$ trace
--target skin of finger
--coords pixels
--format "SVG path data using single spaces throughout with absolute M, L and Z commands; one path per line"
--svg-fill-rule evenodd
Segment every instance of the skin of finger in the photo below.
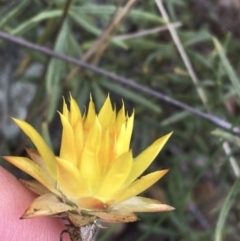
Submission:
M 64 225 L 62 221 L 56 218 L 50 217 L 44 217 L 28 219 L 19 219 L 24 212 L 36 196 L 28 190 L 11 174 L 1 167 L 0 168 L 0 240 L 17 241 L 43 241 L 59 241 L 60 234 L 63 229 L 64 231 Z M 68 235 L 66 233 L 64 236 L 64 241 L 69 241 Z

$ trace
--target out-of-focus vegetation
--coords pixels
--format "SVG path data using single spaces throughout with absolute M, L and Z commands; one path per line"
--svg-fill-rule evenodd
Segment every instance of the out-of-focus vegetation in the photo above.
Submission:
M 63 95 L 67 98 L 70 91 L 84 111 L 91 93 L 98 109 L 109 92 L 118 109 L 123 98 L 130 113 L 134 107 L 136 114 L 132 146 L 135 155 L 158 137 L 173 130 L 174 134 L 150 168 L 151 171 L 163 168 L 169 168 L 170 172 L 144 195 L 159 199 L 177 208 L 173 212 L 165 214 L 141 214 L 139 223 L 123 225 L 111 225 L 109 229 L 99 233 L 97 240 L 132 240 L 141 241 L 145 240 L 158 241 L 239 240 L 239 207 L 238 198 L 240 190 L 238 182 L 239 172 L 239 138 L 227 132 L 216 130 L 216 126 L 203 119 L 142 92 L 131 89 L 103 76 L 82 68 L 73 74 L 76 66 L 19 46 L 11 42 L 0 40 L 0 71 L 1 133 L 0 154 L 25 155 L 24 147 L 31 145 L 12 122 L 8 116 L 26 119 L 41 132 L 52 146 L 57 154 L 61 132 L 60 123 L 56 110 L 61 108 Z M 174 0 L 165 0 L 161 12 L 155 1 L 138 1 L 129 9 L 123 6 L 134 1 L 44 0 L 29 0 L 15 1 L 0 1 L 0 30 L 12 35 L 49 48 L 57 52 L 71 56 L 133 80 L 138 83 L 163 93 L 195 108 L 212 114 L 226 120 L 236 126 L 240 123 L 239 116 L 240 84 L 238 75 L 239 69 L 240 34 L 239 30 L 240 18 L 240 1 Z M 170 22 L 178 24 L 170 32 L 162 10 L 168 13 Z M 24 175 L 1 160 L 2 165 L 18 176 Z M 188 56 L 190 67 L 186 68 L 187 60 L 182 56 Z M 121 21 L 114 21 L 124 11 Z M 154 33 L 148 31 L 162 26 L 166 28 L 157 29 Z M 183 55 L 179 54 L 178 48 L 183 48 Z M 197 76 L 192 78 L 191 71 Z

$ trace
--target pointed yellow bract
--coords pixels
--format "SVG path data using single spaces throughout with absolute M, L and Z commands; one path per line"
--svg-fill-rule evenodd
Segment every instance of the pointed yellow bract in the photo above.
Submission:
M 73 164 L 66 160 L 60 158 L 56 158 L 57 164 L 58 165 L 57 178 L 59 187 L 61 187 L 61 192 L 70 197 L 74 197 L 76 198 L 88 195 L 89 191 L 87 185 L 82 185 L 85 181 L 85 180 L 82 175 L 78 168 Z
M 63 128 L 62 135 L 62 140 L 60 152 L 60 158 L 67 160 L 77 166 L 78 163 L 77 156 L 74 131 L 71 125 L 66 117 L 60 113 L 60 116 Z
M 131 183 L 143 173 L 155 158 L 160 151 L 163 147 L 171 135 L 173 133 L 170 133 L 162 137 L 157 140 L 140 154 L 135 158 L 132 168 L 127 180 L 126 179 L 125 185 L 127 186 Z
M 5 156 L 4 159 L 14 165 L 28 174 L 37 180 L 43 185 L 51 191 L 51 192 L 58 193 L 58 192 L 55 188 L 54 189 L 55 183 L 54 179 L 49 176 L 48 173 L 37 164 L 31 160 L 27 158 L 21 157 L 9 156 Z
M 55 177 L 56 175 L 56 165 L 54 160 L 55 158 L 53 153 L 44 140 L 40 135 L 32 126 L 25 122 L 21 120 L 15 119 L 13 117 L 13 119 L 16 123 L 31 140 L 36 147 L 38 151 L 42 157 L 45 163 L 47 169 L 49 173 L 52 177 Z
M 3 158 L 8 161 L 33 177 L 37 181 L 23 181 L 24 185 L 34 192 L 40 195 L 31 205 L 24 214 L 22 218 L 51 215 L 62 213 L 78 226 L 86 225 L 98 218 L 108 222 L 129 222 L 136 221 L 137 218 L 134 212 L 154 212 L 169 211 L 173 209 L 172 207 L 155 200 L 145 198 L 136 196 L 152 185 L 162 177 L 169 170 L 163 170 L 154 172 L 139 178 L 152 162 L 170 137 L 171 133 L 161 137 L 135 158 L 133 158 L 130 148 L 130 142 L 133 128 L 134 116 L 134 112 L 130 115 L 126 114 L 124 104 L 118 113 L 113 109 L 109 95 L 98 115 L 95 110 L 94 104 L 91 97 L 87 110 L 82 114 L 75 100 L 70 95 L 70 109 L 63 98 L 63 113 L 59 113 L 62 126 L 62 136 L 59 156 L 55 156 L 46 143 L 36 130 L 29 124 L 21 120 L 13 119 L 16 123 L 32 141 L 37 150 L 26 149 L 30 158 L 7 156 Z
M 107 99 L 104 104 L 101 110 L 98 115 L 99 122 L 100 122 L 103 129 L 107 128 L 106 127 L 111 125 L 111 122 L 114 117 L 114 112 L 113 112 L 109 96 L 108 95 Z
M 77 123 L 82 121 L 82 117 L 81 112 L 79 108 L 77 103 L 76 102 L 72 97 L 71 95 L 70 97 L 70 109 L 71 107 L 70 114 L 70 123 L 74 129 L 77 124 Z

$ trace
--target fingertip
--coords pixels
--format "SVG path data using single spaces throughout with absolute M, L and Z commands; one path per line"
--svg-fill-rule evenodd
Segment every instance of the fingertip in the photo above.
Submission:
M 44 240 L 47 241 L 51 241 L 55 240 L 58 241 L 61 232 L 64 228 L 63 222 L 59 219 L 51 217 L 37 218 L 20 220 L 21 216 L 36 196 L 24 187 L 14 176 L 0 166 L 0 211 L 1 215 L 0 220 L 0 226 L 1 240 L 15 241 L 16 240 L 33 241 L 31 240 L 40 241 Z

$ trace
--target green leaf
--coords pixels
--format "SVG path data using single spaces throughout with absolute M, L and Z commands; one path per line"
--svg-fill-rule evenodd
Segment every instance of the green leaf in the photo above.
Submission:
M 239 99 L 240 97 L 240 81 L 235 72 L 226 56 L 225 52 L 219 41 L 215 38 L 213 38 L 213 41 L 218 54 L 228 76 L 232 83 L 233 87 L 234 88 L 236 89 Z
M 105 5 L 97 4 L 99 5 L 94 4 L 90 4 L 88 3 L 80 7 L 75 7 L 70 9 L 72 10 L 73 8 L 75 12 L 76 10 L 80 16 L 81 15 L 80 13 L 90 14 L 101 15 L 107 15 L 111 16 L 116 10 L 116 7 L 112 5 Z M 132 9 L 129 13 L 129 18 L 137 20 L 153 22 L 158 23 L 164 23 L 165 21 L 157 14 L 136 9 Z M 119 8 L 119 12 L 121 9 L 122 8 Z
M 183 36 L 186 40 L 184 42 L 184 47 L 189 48 L 191 46 L 193 46 L 197 44 L 201 44 L 200 43 L 208 41 L 212 39 L 212 35 L 208 32 L 206 31 L 202 31 L 198 32 L 190 31 L 192 32 L 188 32 L 183 35 Z
M 47 120 L 51 121 L 56 111 L 56 108 L 59 97 L 59 95 L 61 91 L 61 81 L 63 77 L 66 72 L 66 68 L 67 64 L 61 60 L 55 59 L 57 58 L 52 58 L 49 63 L 48 66 L 46 74 L 46 88 L 48 95 L 52 97 L 51 98 L 50 105 L 48 109 Z M 69 43 L 71 43 L 71 38 L 70 27 L 68 23 L 68 21 L 65 21 L 63 25 L 59 35 L 56 41 L 54 51 L 64 54 L 69 54 Z
M 42 136 L 51 150 L 53 150 L 53 148 L 51 138 L 49 132 L 48 124 L 45 122 L 44 121 L 41 125 L 41 132 Z
M 157 113 L 161 113 L 161 109 L 159 105 L 154 103 L 153 102 L 153 101 L 148 99 L 145 97 L 144 97 L 139 93 L 134 92 L 114 83 L 104 80 L 100 80 L 102 81 L 99 81 L 99 84 L 112 91 L 127 99 L 131 100 L 140 105 L 141 105 L 146 108 Z
M 176 124 L 174 123 L 182 121 L 186 118 L 190 115 L 192 115 L 187 111 L 181 111 L 181 112 L 173 114 L 169 117 L 163 120 L 160 124 L 163 126 L 171 125 L 172 124 Z
M 240 138 L 237 136 L 230 133 L 229 132 L 218 129 L 217 129 L 213 131 L 212 130 L 212 134 L 220 137 L 238 146 L 239 148 L 240 146 Z
M 91 23 L 91 19 L 87 17 L 87 16 L 83 14 L 78 14 L 80 13 L 74 10 L 71 10 L 69 13 L 70 17 L 74 20 L 83 28 L 87 31 L 95 35 L 95 36 L 99 36 L 101 35 L 103 30 L 96 27 Z M 111 42 L 116 44 L 116 45 L 125 49 L 128 49 L 128 47 L 123 41 L 117 40 L 112 39 Z
M 42 12 L 36 16 L 26 21 L 21 24 L 16 28 L 11 31 L 10 30 L 10 34 L 15 35 L 20 35 L 27 31 L 36 25 L 40 22 L 47 19 L 51 18 L 60 17 L 62 14 L 62 10 L 48 10 L 43 12 Z
M 0 29 L 2 29 L 4 24 L 10 20 L 16 18 L 17 16 L 20 12 L 27 4 L 30 1 L 26 0 L 22 0 L 24 1 L 20 1 L 17 5 L 16 3 L 16 7 L 5 15 L 5 16 L 1 18 L 0 23 Z
M 100 110 L 106 98 L 106 95 L 103 90 L 99 85 L 97 81 L 91 81 L 91 85 L 93 93 L 92 92 L 94 99 L 95 107 L 97 111 L 101 111 Z
M 240 183 L 240 179 L 238 178 L 235 182 L 227 196 L 221 209 L 219 217 L 217 223 L 215 232 L 215 236 L 214 240 L 216 241 L 220 241 L 224 240 L 222 232 L 223 232 L 225 223 L 231 207 L 235 200 L 235 197 L 238 192 L 239 194 Z

